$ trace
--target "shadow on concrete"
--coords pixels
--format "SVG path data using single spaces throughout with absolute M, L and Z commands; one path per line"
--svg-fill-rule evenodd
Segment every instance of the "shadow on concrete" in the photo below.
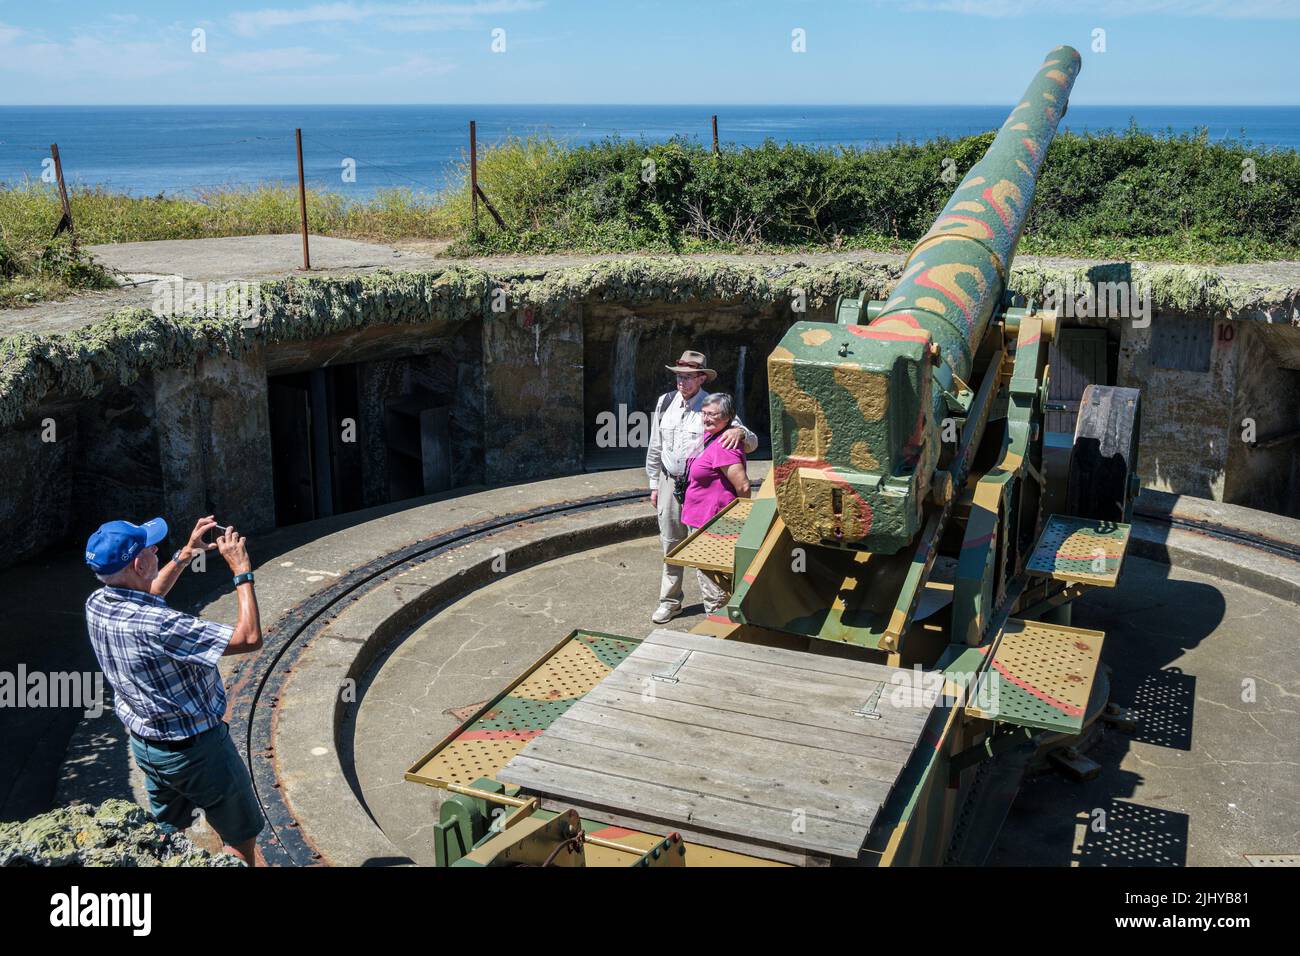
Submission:
M 1112 799 L 1108 805 L 1094 809 L 1083 827 L 1083 838 L 1077 852 L 1078 865 L 1105 867 L 1177 867 L 1185 865 L 1188 841 L 1189 817 L 1185 814 Z
M 0 642 L 0 670 L 17 677 L 20 672 L 99 674 L 99 668 L 85 633 L 84 601 L 99 584 L 84 566 L 80 549 L 74 553 L 64 550 L 0 572 L 0 606 L 5 608 L 4 640 Z M 86 707 L 5 707 L 0 710 L 0 820 L 19 820 L 47 810 L 55 803 L 60 770 L 68 744 L 83 718 Z M 95 793 L 131 797 L 126 768 L 104 766 Z M 97 720 L 121 727 L 111 711 L 111 700 L 102 701 L 105 710 Z M 112 697 L 104 683 L 105 697 Z
M 1187 862 L 1189 815 L 1134 802 L 1148 779 L 1120 766 L 1134 742 L 1184 751 L 1191 751 L 1196 679 L 1176 665 L 1186 652 L 1214 633 L 1225 617 L 1226 603 L 1222 592 L 1209 584 L 1171 579 L 1168 565 L 1128 557 L 1117 589 L 1092 591 L 1074 604 L 1073 626 L 1106 632 L 1102 661 L 1111 668 L 1111 701 L 1136 712 L 1136 733 L 1128 735 L 1109 728 L 1087 755 L 1103 767 L 1098 777 L 1078 783 L 1058 773 L 1044 773 L 1025 779 L 988 862 L 995 865 L 1184 866 Z

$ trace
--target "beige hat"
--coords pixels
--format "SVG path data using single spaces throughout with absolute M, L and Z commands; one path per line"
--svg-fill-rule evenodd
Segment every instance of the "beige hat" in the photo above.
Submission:
M 664 366 L 669 370 L 677 373 L 704 372 L 706 376 L 706 382 L 710 382 L 717 378 L 717 371 L 706 367 L 707 360 L 704 354 L 696 351 L 686 350 L 682 354 L 675 366 Z

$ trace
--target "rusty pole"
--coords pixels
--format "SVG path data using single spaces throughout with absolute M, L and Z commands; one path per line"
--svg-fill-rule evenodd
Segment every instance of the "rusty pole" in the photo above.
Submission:
M 712 151 L 715 156 L 719 154 L 718 130 L 717 121 L 717 115 L 713 114 L 711 119 L 712 131 Z
M 472 119 L 469 123 L 471 196 L 472 204 L 472 229 L 476 234 L 478 230 L 478 198 L 479 190 L 477 176 L 476 123 Z
M 56 174 L 62 209 L 62 217 L 57 225 L 54 233 L 56 237 L 66 229 L 71 236 L 73 248 L 76 249 L 76 236 L 59 153 L 57 144 L 51 144 L 51 152 Z
M 308 228 L 305 192 L 305 182 L 302 150 L 301 129 L 297 128 L 295 132 L 298 170 L 301 229 L 303 253 L 303 271 L 309 271 L 311 267 L 309 255 Z

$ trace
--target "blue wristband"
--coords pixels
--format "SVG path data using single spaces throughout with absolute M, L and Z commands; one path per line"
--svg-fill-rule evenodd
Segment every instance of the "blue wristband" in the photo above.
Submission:
M 248 571 L 234 576 L 233 581 L 234 586 L 237 587 L 241 584 L 246 582 L 251 583 L 254 581 L 254 576 L 252 571 Z

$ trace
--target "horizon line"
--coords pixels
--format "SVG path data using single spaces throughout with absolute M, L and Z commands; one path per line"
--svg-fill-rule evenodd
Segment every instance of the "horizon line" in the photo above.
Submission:
M 651 103 L 565 102 L 486 102 L 464 103 L 428 102 L 399 102 L 213 103 L 0 103 L 0 108 L 51 108 L 55 109 L 100 108 L 283 108 L 326 107 L 334 108 L 403 107 L 475 108 L 480 107 L 529 107 L 670 108 L 765 108 L 769 107 L 828 108 L 896 107 L 903 108 L 994 108 L 1007 106 L 1005 102 L 975 103 L 846 102 L 840 103 L 783 102 L 717 103 L 702 102 Z M 1300 103 L 1251 103 L 1229 102 L 1173 103 L 1083 103 L 1071 102 L 1070 107 L 1124 109 L 1149 108 L 1228 108 L 1289 109 L 1300 108 Z

